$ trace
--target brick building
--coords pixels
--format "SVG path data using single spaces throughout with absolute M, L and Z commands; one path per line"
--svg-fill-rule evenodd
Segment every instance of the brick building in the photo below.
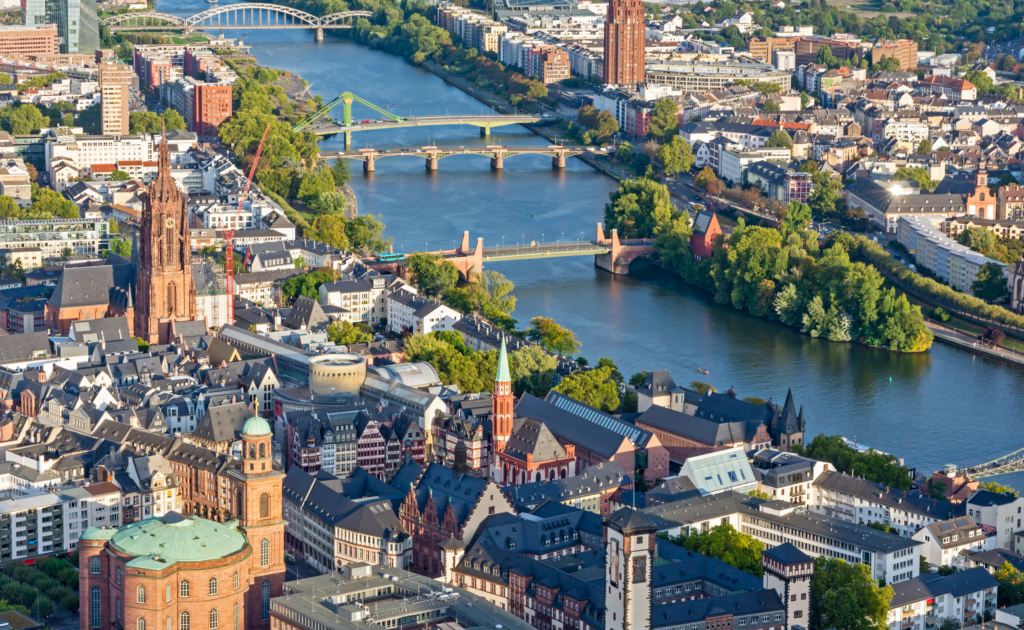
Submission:
M 14 54 L 59 54 L 58 32 L 56 23 L 40 26 L 26 26 L 16 25 L 0 27 L 0 57 L 7 57 Z
M 900 64 L 899 72 L 913 72 L 917 67 L 918 43 L 912 40 L 882 40 L 875 43 L 871 50 L 871 64 L 878 64 L 885 58 L 895 58 Z
M 613 0 L 609 5 L 605 27 L 604 50 L 604 83 L 611 85 L 636 85 L 645 82 L 646 73 L 645 58 L 646 32 L 643 6 L 641 0 Z

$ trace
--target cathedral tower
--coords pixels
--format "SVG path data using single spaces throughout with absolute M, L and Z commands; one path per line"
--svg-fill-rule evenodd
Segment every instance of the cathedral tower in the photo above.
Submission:
M 149 187 L 145 202 L 139 234 L 139 246 L 135 317 L 135 335 L 150 343 L 168 343 L 170 321 L 192 321 L 196 319 L 196 295 L 191 266 L 190 230 L 188 225 L 186 196 L 178 187 L 171 175 L 168 143 L 165 131 L 159 153 L 158 174 Z

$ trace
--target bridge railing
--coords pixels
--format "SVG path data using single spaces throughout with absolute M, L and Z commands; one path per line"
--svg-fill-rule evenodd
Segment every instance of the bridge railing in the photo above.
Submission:
M 528 244 L 505 245 L 498 247 L 483 248 L 483 255 L 487 257 L 533 253 L 550 253 L 584 251 L 592 251 L 598 249 L 607 249 L 608 245 L 596 243 L 592 241 L 582 240 L 570 241 L 538 242 Z

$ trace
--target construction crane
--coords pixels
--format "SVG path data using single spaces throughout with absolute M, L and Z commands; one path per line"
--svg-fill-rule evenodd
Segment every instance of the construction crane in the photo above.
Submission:
M 225 254 L 227 279 L 226 283 L 227 299 L 227 320 L 230 325 L 234 325 L 233 302 L 234 281 L 233 276 L 233 239 L 238 219 L 242 211 L 251 183 L 254 178 L 264 145 L 271 125 L 268 123 L 260 142 L 249 172 L 244 188 L 240 196 L 234 220 L 225 232 Z

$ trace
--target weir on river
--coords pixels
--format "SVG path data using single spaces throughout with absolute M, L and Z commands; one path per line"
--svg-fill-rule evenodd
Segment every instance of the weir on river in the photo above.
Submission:
M 937 343 L 926 354 L 908 355 L 809 338 L 798 331 L 715 304 L 711 296 L 650 265 L 634 262 L 629 276 L 616 276 L 595 267 L 591 258 L 562 258 L 555 262 L 528 260 L 492 264 L 516 284 L 516 317 L 524 329 L 533 316 L 551 317 L 577 333 L 585 356 L 593 363 L 605 355 L 615 360 L 625 377 L 640 370 L 668 369 L 678 385 L 707 380 L 721 392 L 731 387 L 742 397 L 770 398 L 780 403 L 791 386 L 797 404 L 805 406 L 809 439 L 818 433 L 839 434 L 896 455 L 926 474 L 948 463 L 971 466 L 1024 446 L 1024 436 L 1016 417 L 1024 407 L 1024 369 L 992 361 Z M 604 221 L 603 208 L 616 183 L 578 160 L 567 160 L 565 170 L 552 169 L 549 156 L 521 156 L 505 162 L 502 171 L 492 171 L 486 160 L 471 155 L 446 158 L 442 175 L 424 170 L 422 158 L 382 160 L 372 175 L 351 168 L 360 213 L 381 214 L 397 251 L 454 249 L 464 229 L 493 246 L 588 239 L 595 224 Z M 486 114 L 489 109 L 451 85 L 395 56 L 328 35 L 323 43 L 315 43 L 301 31 L 251 31 L 245 40 L 261 64 L 301 74 L 326 100 L 348 90 L 378 104 L 389 104 L 400 115 Z M 544 141 L 521 127 L 505 127 L 482 139 L 474 128 L 439 127 L 386 130 L 360 136 L 356 147 L 460 146 L 482 148 L 488 145 L 535 146 Z M 188 16 L 209 6 L 202 0 L 159 1 L 156 10 Z M 1024 472 L 998 478 L 999 482 L 1024 488 Z M 323 150 L 344 151 L 343 138 L 324 141 Z

